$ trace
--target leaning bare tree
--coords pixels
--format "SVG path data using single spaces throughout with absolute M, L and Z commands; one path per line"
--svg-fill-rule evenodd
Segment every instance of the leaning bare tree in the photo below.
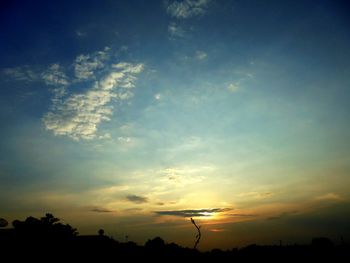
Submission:
M 195 250 L 199 242 L 201 237 L 200 226 L 197 226 L 197 225 L 192 217 L 191 220 L 192 223 L 196 228 L 198 232 L 198 234 L 196 236 L 196 240 L 194 246 L 194 248 Z

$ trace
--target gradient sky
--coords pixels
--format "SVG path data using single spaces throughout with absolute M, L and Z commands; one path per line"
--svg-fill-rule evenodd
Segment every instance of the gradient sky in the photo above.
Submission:
M 49 212 L 78 228 L 81 234 L 97 233 L 98 228 L 104 228 L 107 235 L 124 242 L 126 236 L 140 244 L 156 236 L 184 246 L 192 246 L 195 238 L 195 229 L 188 218 L 193 217 L 202 228 L 202 239 L 198 249 L 229 248 L 255 243 L 276 244 L 281 239 L 286 243 L 308 243 L 314 236 L 327 236 L 338 242 L 341 235 L 350 240 L 350 30 L 349 7 L 345 1 L 233 1 L 205 0 L 161 1 L 85 1 L 4 1 L 0 6 L 0 216 L 10 221 Z

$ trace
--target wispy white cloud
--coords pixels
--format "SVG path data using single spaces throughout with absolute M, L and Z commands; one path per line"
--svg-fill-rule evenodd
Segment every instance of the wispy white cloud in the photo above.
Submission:
M 135 87 L 136 75 L 140 73 L 143 69 L 143 64 L 121 63 L 112 65 L 108 72 L 102 77 L 91 85 L 91 88 L 84 91 L 84 92 L 65 95 L 65 93 L 58 89 L 54 90 L 54 96 L 50 111 L 42 119 L 47 130 L 51 131 L 56 135 L 64 135 L 76 140 L 83 139 L 90 140 L 95 138 L 108 139 L 110 135 L 103 135 L 97 136 L 98 125 L 103 121 L 109 121 L 113 113 L 113 105 L 111 105 L 112 100 L 126 100 L 133 96 L 131 89 Z M 78 80 L 86 78 L 96 77 L 93 71 L 104 64 L 99 64 L 98 60 L 105 59 L 106 53 L 106 48 L 105 51 L 97 52 L 92 55 L 87 55 L 76 60 L 81 62 L 83 61 L 77 75 Z M 70 83 L 65 81 L 64 75 L 56 74 L 48 75 L 47 79 L 51 83 L 59 83 L 63 85 L 67 85 Z M 85 61 L 86 56 L 89 59 L 95 56 L 94 63 L 90 64 Z M 59 69 L 58 65 L 54 64 L 50 69 L 57 73 Z M 75 67 L 75 74 L 77 72 Z
M 87 36 L 87 33 L 79 30 L 75 30 L 77 31 L 75 32 L 77 37 L 83 37 Z
M 240 88 L 238 83 L 230 83 L 227 87 L 227 89 L 231 92 L 237 92 Z
M 211 0 L 185 0 L 183 1 L 175 1 L 168 5 L 167 8 L 167 13 L 171 16 L 180 19 L 184 19 L 205 14 L 207 11 L 207 7 L 210 1 Z
M 28 82 L 35 81 L 44 81 L 45 84 L 57 87 L 60 87 L 69 85 L 69 79 L 64 72 L 64 68 L 57 63 L 51 65 L 47 70 L 41 71 L 34 67 L 26 65 L 12 68 L 5 68 L 2 73 L 12 79 L 18 81 L 24 81 Z
M 234 70 L 232 71 L 234 78 L 234 79 L 232 82 L 226 83 L 226 86 L 227 90 L 233 93 L 243 90 L 247 84 L 251 83 L 255 78 L 255 75 L 253 71 L 246 69 L 237 69 L 239 70 Z
M 105 47 L 104 51 L 100 51 L 90 54 L 86 55 L 82 54 L 76 57 L 73 67 L 74 65 L 75 75 L 77 79 L 77 80 L 82 81 L 86 80 L 95 79 L 95 70 L 103 68 L 105 66 L 104 62 L 109 58 L 109 53 L 110 49 L 109 47 Z
M 175 1 L 167 2 L 166 9 L 167 13 L 172 17 L 179 20 L 187 19 L 193 17 L 204 15 L 207 11 L 208 5 L 211 0 L 184 0 L 182 1 Z M 187 26 L 185 30 L 184 27 L 173 21 L 168 24 L 168 31 L 170 39 L 183 38 L 186 36 L 188 31 L 190 31 Z
M 100 135 L 99 134 L 98 139 L 103 140 L 107 140 L 111 139 L 111 134 L 110 133 L 106 133 L 102 135 Z
M 124 52 L 128 50 L 130 48 L 126 45 L 122 45 L 124 46 L 121 46 L 120 51 L 124 51 Z
M 154 97 L 156 100 L 160 100 L 162 96 L 160 95 L 162 94 L 158 93 L 154 95 Z
M 171 22 L 168 26 L 168 32 L 170 36 L 170 37 L 175 38 L 181 38 L 185 37 L 186 32 L 185 31 L 183 28 L 174 22 Z
M 206 178 L 203 174 L 205 174 L 214 170 L 215 168 L 211 166 L 185 166 L 183 167 L 171 167 L 159 170 L 157 173 L 165 177 L 166 180 L 172 182 L 182 185 L 184 185 L 196 183 L 200 182 Z
M 118 141 L 122 143 L 130 143 L 131 142 L 131 138 L 130 137 L 126 137 L 120 136 L 119 138 L 118 136 Z
M 37 72 L 30 67 L 28 66 L 22 66 L 20 67 L 6 68 L 3 70 L 2 71 L 3 74 L 12 79 L 19 81 L 35 81 L 39 79 L 39 76 Z
M 195 57 L 199 60 L 205 60 L 207 57 L 207 53 L 206 53 L 203 51 L 196 51 L 196 53 Z
M 67 86 L 69 83 L 68 79 L 66 75 L 63 71 L 61 66 L 58 64 L 52 64 L 49 68 L 48 70 L 44 71 L 41 75 L 41 77 L 47 85 L 60 86 Z
M 124 62 L 120 62 L 122 63 L 114 64 L 111 66 L 114 68 L 120 69 L 125 73 L 140 73 L 143 69 L 143 64 L 138 64 L 134 66 L 132 63 Z

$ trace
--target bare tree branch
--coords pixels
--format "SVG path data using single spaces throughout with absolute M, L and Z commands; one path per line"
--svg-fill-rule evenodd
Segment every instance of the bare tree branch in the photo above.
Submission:
M 194 248 L 195 250 L 199 242 L 201 237 L 200 226 L 197 226 L 197 225 L 192 217 L 191 220 L 192 223 L 196 228 L 198 232 L 198 234 L 196 236 L 196 240 L 194 246 Z

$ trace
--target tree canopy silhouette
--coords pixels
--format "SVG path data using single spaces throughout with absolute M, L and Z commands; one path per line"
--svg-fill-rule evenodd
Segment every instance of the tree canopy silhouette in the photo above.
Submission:
M 78 234 L 77 230 L 68 224 L 61 223 L 59 218 L 54 217 L 51 213 L 47 213 L 45 216 L 40 218 L 40 219 L 32 217 L 33 216 L 28 217 L 23 221 L 18 220 L 14 220 L 12 224 L 17 234 L 22 235 L 26 235 L 27 236 L 32 235 L 38 238 L 44 237 L 53 239 L 53 238 L 57 239 L 68 238 L 75 236 Z
M 154 239 L 150 240 L 149 240 L 145 243 L 145 247 L 151 249 L 162 249 L 165 245 L 165 243 L 163 239 L 159 237 L 155 237 Z
M 103 229 L 99 229 L 98 234 L 100 236 L 104 236 L 104 230 Z
M 6 227 L 8 224 L 7 220 L 3 218 L 0 218 L 0 227 Z

